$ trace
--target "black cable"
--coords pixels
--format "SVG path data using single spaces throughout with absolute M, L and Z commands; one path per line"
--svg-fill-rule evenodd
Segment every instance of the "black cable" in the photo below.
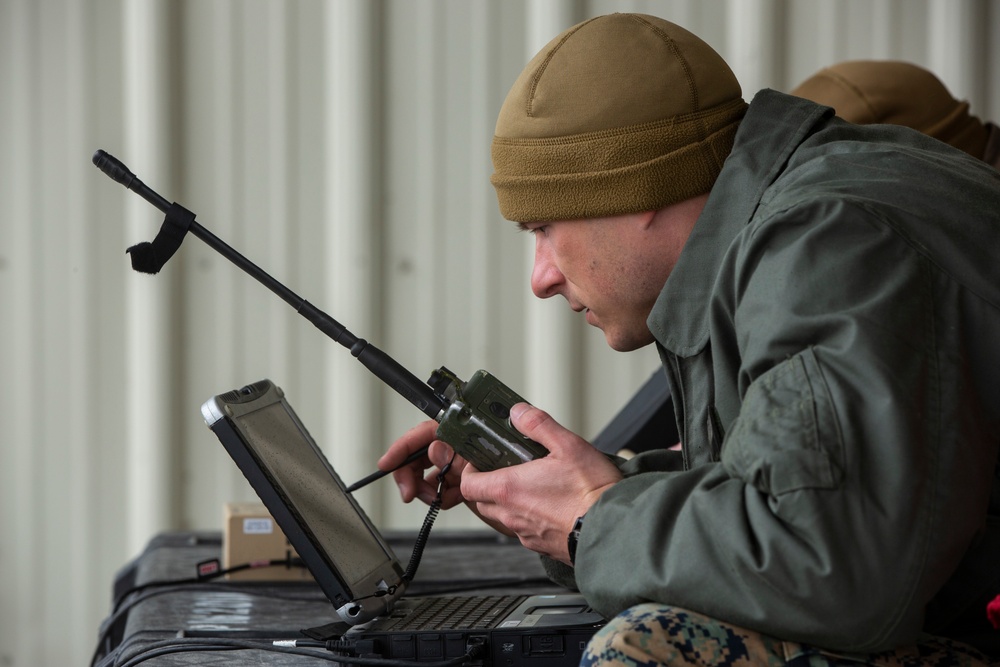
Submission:
M 119 598 L 122 602 L 116 610 L 107 618 L 102 623 L 99 631 L 97 644 L 90 665 L 96 665 L 104 643 L 119 619 L 130 611 L 133 607 L 154 597 L 165 594 L 184 592 L 189 592 L 191 583 L 198 583 L 201 589 L 225 592 L 234 592 L 232 585 L 216 584 L 203 580 L 178 580 L 172 583 L 164 581 L 157 582 L 157 587 L 153 590 L 140 591 L 136 594 L 132 590 Z M 288 601 L 309 603 L 318 602 L 328 603 L 327 597 L 319 595 L 307 597 L 286 595 L 271 591 L 240 588 L 237 592 L 255 596 Z M 114 650 L 108 646 L 106 656 Z M 125 602 L 125 598 L 129 595 L 133 596 Z
M 419 533 L 416 539 L 407 568 L 402 577 L 404 581 L 408 582 L 412 581 L 415 576 L 421 560 L 423 552 L 426 546 L 430 531 L 439 512 L 441 503 L 440 491 L 438 497 L 430 504 L 429 509 Z
M 442 661 L 430 662 L 420 662 L 421 667 L 456 667 L 481 656 L 486 650 L 482 638 L 475 643 L 472 639 L 467 646 L 467 652 L 461 656 Z M 412 667 L 416 660 L 410 660 L 338 655 L 337 659 L 342 662 L 350 664 L 369 665 L 381 667 Z M 284 644 L 299 647 L 323 647 L 329 651 L 336 652 L 347 650 L 353 650 L 358 642 L 350 640 L 329 640 L 325 641 L 307 640 L 294 640 Z
M 376 658 L 344 655 L 327 651 L 322 652 L 309 649 L 333 647 L 337 650 L 343 650 L 343 642 L 319 642 L 307 640 L 298 640 L 291 644 L 233 639 L 192 639 L 176 638 L 152 643 L 122 663 L 113 667 L 134 667 L 150 659 L 173 653 L 190 652 L 236 650 L 257 650 L 311 657 L 329 662 L 377 667 L 414 667 L 416 661 Z M 419 662 L 420 667 L 458 667 L 480 656 L 482 652 L 482 646 L 472 646 L 466 654 L 449 660 L 429 662 Z
M 450 469 L 455 458 L 455 453 L 452 458 L 440 471 L 437 476 L 438 482 L 438 487 L 436 496 L 430 507 L 415 541 L 408 566 L 402 577 L 404 581 L 409 582 L 414 578 L 428 540 L 431 529 L 440 509 L 446 474 Z
M 154 658 L 174 653 L 189 652 L 249 650 L 258 650 L 316 658 L 328 662 L 341 662 L 341 657 L 325 651 L 317 651 L 303 648 L 275 645 L 271 642 L 218 638 L 207 639 L 199 638 L 176 638 L 152 643 L 122 663 L 113 663 L 115 667 L 132 667 Z
M 214 584 L 206 577 L 174 580 L 161 580 L 134 587 L 119 596 L 113 613 L 101 623 L 95 651 L 90 664 L 96 667 L 102 648 L 106 648 L 105 661 L 99 664 L 103 667 L 112 652 L 120 653 L 122 648 L 102 647 L 116 622 L 126 614 L 135 606 L 160 595 L 190 591 L 190 584 L 199 584 L 200 589 L 224 592 L 231 592 L 235 589 L 229 584 Z M 432 585 L 437 587 L 423 591 L 411 591 L 412 597 L 422 597 L 474 590 L 489 587 L 525 586 L 551 583 L 546 577 L 498 579 L 491 580 L 476 579 L 464 583 L 452 581 L 450 586 L 443 586 L 444 582 L 434 581 L 418 582 L 426 586 Z M 300 596 L 288 595 L 269 590 L 240 588 L 239 592 L 254 596 L 287 601 L 308 603 L 315 602 L 329 602 L 324 595 L 308 596 Z M 223 575 L 235 569 L 231 568 L 218 574 Z
M 196 584 L 232 592 L 231 587 L 219 585 L 213 586 L 206 582 L 228 574 L 256 567 L 273 566 L 304 567 L 304 562 L 289 555 L 284 559 L 268 561 L 264 563 L 247 563 L 185 579 L 152 581 L 130 588 L 116 598 L 111 615 L 103 622 L 91 664 L 92 667 L 110 667 L 115 664 L 123 646 L 112 649 L 109 645 L 102 661 L 98 666 L 98 656 L 118 620 L 134 606 L 160 594 L 187 591 L 189 585 Z M 120 667 L 131 667 L 152 658 L 176 652 L 257 649 L 299 654 L 331 661 L 327 655 L 301 651 L 300 646 L 322 647 L 331 650 L 340 650 L 329 643 L 310 642 L 306 640 L 293 640 L 292 646 L 256 643 L 244 640 L 214 638 L 210 640 L 189 638 L 187 642 L 177 639 L 153 643 Z M 407 568 L 403 575 L 404 581 L 409 582 L 414 578 L 441 504 L 446 474 L 454 461 L 454 457 L 439 471 L 437 496 L 432 503 L 416 538 Z M 349 664 L 368 665 L 382 667 L 412 667 L 412 662 L 338 655 L 333 661 Z M 420 663 L 425 667 L 454 667 L 463 664 L 482 652 L 482 646 L 474 646 L 463 656 L 447 661 L 432 663 Z M 511 582 L 500 581 L 503 585 L 525 583 L 532 580 L 516 579 Z M 474 587 L 483 587 L 481 579 Z M 254 594 L 265 595 L 257 590 Z M 271 595 L 283 599 L 287 597 Z
M 408 595 L 412 597 L 429 597 L 459 592 L 473 591 L 485 588 L 504 588 L 534 586 L 552 584 L 547 577 L 529 577 L 527 578 L 503 578 L 470 580 L 466 582 L 454 582 L 449 586 L 444 586 L 444 582 L 436 581 L 417 582 L 426 585 L 433 585 L 436 587 L 421 591 L 409 590 Z M 186 592 L 190 590 L 187 585 L 179 585 L 172 587 L 164 585 L 156 590 L 148 591 L 131 599 L 112 616 L 106 619 L 101 626 L 96 650 L 90 664 L 96 667 L 101 646 L 116 621 L 133 607 L 156 596 L 181 592 Z M 295 602 L 310 603 L 328 603 L 328 599 L 323 595 L 307 596 L 287 595 L 268 590 L 241 588 L 238 592 L 259 597 Z M 234 592 L 230 585 L 205 582 L 199 587 L 205 590 L 224 592 Z M 114 649 L 121 653 L 122 645 Z M 110 648 L 105 658 L 112 652 Z
M 300 568 L 306 568 L 304 561 L 299 558 L 293 558 L 289 555 L 282 559 L 274 559 L 266 561 L 257 561 L 245 563 L 223 569 L 216 570 L 209 574 L 200 574 L 195 577 L 181 579 L 153 581 L 134 586 L 123 592 L 113 601 L 112 612 L 116 611 L 121 602 L 128 596 L 150 588 L 165 586 L 173 586 L 202 583 L 213 580 L 226 575 L 250 569 L 283 566 L 289 569 L 293 567 Z
M 385 476 L 421 458 L 427 454 L 428 448 L 429 447 L 425 446 L 412 453 L 401 463 L 393 469 L 385 471 L 378 470 L 349 486 L 345 489 L 348 493 L 352 493 Z
M 438 482 L 437 495 L 430 505 L 426 516 L 415 540 L 408 565 L 401 578 L 407 584 L 414 578 L 428 540 L 431 529 L 438 514 L 442 500 L 442 495 L 444 487 L 445 475 L 450 469 L 455 457 L 454 453 L 452 458 L 440 471 L 437 476 Z M 362 600 L 394 594 L 398 588 L 394 585 L 387 589 L 381 590 L 372 595 L 356 598 L 355 601 Z
M 319 594 L 307 596 L 299 596 L 282 594 L 274 591 L 243 588 L 236 589 L 224 584 L 214 584 L 206 582 L 199 587 L 200 589 L 219 592 L 237 592 L 242 594 L 291 602 L 318 603 L 329 604 L 329 600 L 323 595 Z M 151 590 L 132 598 L 125 604 L 102 622 L 100 640 L 104 639 L 108 629 L 122 616 L 128 612 L 133 607 L 154 597 L 165 594 L 190 592 L 188 583 L 175 586 L 168 586 L 164 585 L 155 590 Z

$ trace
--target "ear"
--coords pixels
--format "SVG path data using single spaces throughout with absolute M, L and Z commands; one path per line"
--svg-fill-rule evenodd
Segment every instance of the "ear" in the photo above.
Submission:
M 643 231 L 650 229 L 658 211 L 653 211 L 646 211 L 634 214 L 634 216 Z
M 709 192 L 701 195 L 672 204 L 648 214 L 652 217 L 646 222 L 651 226 L 661 225 L 663 229 L 669 230 L 672 235 L 682 235 L 684 239 L 690 234 L 709 198 Z

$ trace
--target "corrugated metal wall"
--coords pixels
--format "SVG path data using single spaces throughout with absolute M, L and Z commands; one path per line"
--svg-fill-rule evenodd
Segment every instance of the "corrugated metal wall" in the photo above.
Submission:
M 443 363 L 463 376 L 485 367 L 582 434 L 592 437 L 656 365 L 655 353 L 615 354 L 560 302 L 537 302 L 527 289 L 532 243 L 499 218 L 490 185 L 489 140 L 502 97 L 530 55 L 563 28 L 597 13 L 632 10 L 665 16 L 701 35 L 731 61 L 748 97 L 761 86 L 789 89 L 821 66 L 849 58 L 902 58 L 929 66 L 982 117 L 1000 118 L 1000 0 L 674 0 L 569 2 L 557 0 L 296 0 L 0 0 L 0 423 L 0 667 L 80 664 L 88 658 L 108 603 L 113 572 L 162 529 L 219 529 L 223 502 L 253 495 L 200 419 L 199 406 L 208 396 L 267 376 L 280 384 L 348 482 L 368 472 L 388 442 L 421 418 L 417 411 L 373 380 L 356 361 L 254 281 L 193 237 L 155 278 L 131 272 L 123 249 L 154 235 L 162 217 L 150 205 L 100 174 L 89 160 L 99 147 L 121 158 L 147 185 L 196 212 L 199 221 L 297 292 L 422 376 Z M 360 495 L 374 519 L 385 527 L 416 526 L 424 509 L 402 506 L 388 481 Z M 457 510 L 441 517 L 441 526 L 474 526 L 471 516 Z

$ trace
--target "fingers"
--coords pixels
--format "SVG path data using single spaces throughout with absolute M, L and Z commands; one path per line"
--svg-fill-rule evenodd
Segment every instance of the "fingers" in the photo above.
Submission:
M 418 497 L 426 496 L 425 483 L 423 479 L 424 470 L 433 465 L 427 453 L 404 465 L 405 461 L 412 455 L 429 446 L 434 440 L 436 429 L 436 422 L 426 421 L 412 428 L 394 442 L 378 461 L 377 466 L 380 470 L 393 471 L 393 477 L 399 489 L 402 500 L 407 503 Z
M 428 459 L 434 467 L 425 475 L 422 482 L 417 489 L 417 497 L 426 504 L 430 504 L 441 494 L 441 509 L 449 509 L 465 501 L 460 490 L 460 482 L 463 468 L 465 464 L 464 460 L 457 456 L 450 446 L 441 441 L 434 441 L 430 446 L 428 453 Z
M 403 436 L 396 440 L 377 462 L 377 468 L 387 471 L 398 467 L 413 453 L 430 444 L 435 438 L 437 423 L 429 419 L 408 430 Z
M 462 478 L 462 492 L 467 502 L 475 505 L 478 514 L 492 525 L 498 525 L 516 534 L 524 546 L 554 558 L 566 560 L 566 535 L 575 518 L 584 514 L 603 492 L 621 479 L 621 473 L 609 459 L 582 438 L 558 424 L 548 413 L 521 402 L 511 408 L 511 422 L 518 431 L 546 447 L 550 454 L 539 459 L 489 472 L 479 472 L 468 468 Z
M 395 469 L 393 476 L 404 502 L 410 502 L 415 498 L 430 505 L 441 494 L 441 509 L 448 509 L 464 502 L 489 525 L 508 535 L 516 534 L 525 545 L 542 553 L 556 553 L 566 546 L 550 536 L 558 534 L 565 541 L 565 524 L 586 511 L 603 485 L 617 481 L 621 474 L 604 456 L 576 434 L 564 428 L 545 412 L 522 402 L 511 408 L 511 422 L 518 431 L 546 447 L 550 453 L 539 460 L 486 473 L 478 472 L 443 442 L 436 439 L 437 422 L 424 422 L 411 429 L 396 441 L 377 463 L 381 470 Z M 417 459 L 406 462 L 416 452 Z
M 378 469 L 386 471 L 391 470 L 403 501 L 408 503 L 415 499 L 430 504 L 436 499 L 440 483 L 438 476 L 448 463 L 453 462 L 445 476 L 441 509 L 447 509 L 463 502 L 459 482 L 464 460 L 456 457 L 450 446 L 436 439 L 437 422 L 426 421 L 412 428 L 394 442 L 377 463 Z

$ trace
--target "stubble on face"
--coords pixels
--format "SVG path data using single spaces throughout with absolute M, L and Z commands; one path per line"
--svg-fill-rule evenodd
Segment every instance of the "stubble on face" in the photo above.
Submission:
M 580 244 L 589 254 L 584 274 L 574 276 L 569 282 L 576 299 L 588 308 L 586 316 L 588 323 L 601 329 L 609 346 L 618 351 L 631 351 L 648 345 L 653 339 L 646 321 L 665 278 L 661 264 L 652 260 L 650 250 L 646 245 L 652 242 L 640 216 L 621 216 L 615 218 L 581 221 L 591 227 L 585 243 Z
M 707 199 L 706 195 L 655 211 L 597 219 L 569 220 L 521 227 L 536 235 L 536 272 L 543 277 L 533 288 L 540 299 L 561 294 L 575 311 L 584 310 L 587 323 L 602 330 L 609 346 L 618 351 L 633 351 L 654 342 L 647 319 Z

